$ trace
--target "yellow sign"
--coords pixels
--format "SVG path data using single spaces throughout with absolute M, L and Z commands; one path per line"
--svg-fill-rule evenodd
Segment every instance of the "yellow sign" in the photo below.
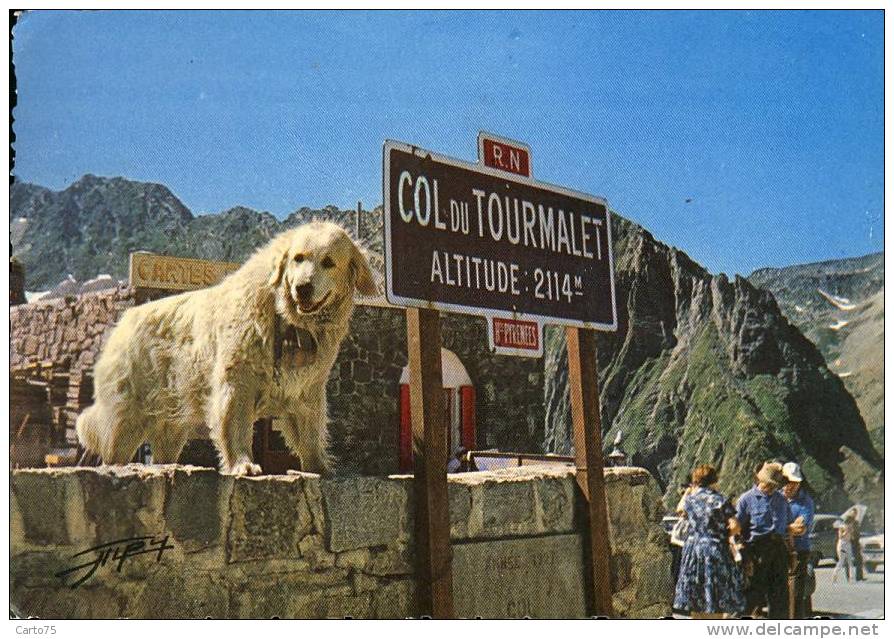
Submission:
M 200 289 L 216 284 L 228 274 L 240 268 L 241 264 L 235 263 L 166 256 L 138 252 L 130 254 L 129 282 L 132 287 L 184 291 Z

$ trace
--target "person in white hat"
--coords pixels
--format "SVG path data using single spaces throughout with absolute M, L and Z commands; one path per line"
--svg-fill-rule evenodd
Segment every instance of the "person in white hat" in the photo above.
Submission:
M 815 588 L 814 566 L 811 560 L 811 546 L 809 534 L 812 527 L 815 510 L 814 501 L 803 486 L 804 479 L 800 466 L 794 462 L 788 462 L 782 466 L 782 472 L 787 482 L 782 489 L 783 494 L 788 502 L 793 517 L 802 519 L 804 526 L 804 534 L 792 536 L 792 547 L 789 568 L 789 610 L 791 619 L 804 619 L 812 616 L 812 594 Z
M 756 469 L 754 486 L 739 497 L 736 509 L 736 518 L 741 526 L 741 536 L 743 543 L 743 569 L 747 577 L 746 598 L 746 614 L 751 617 L 761 617 L 765 606 L 769 619 L 785 619 L 789 617 L 789 583 L 788 578 L 790 554 L 787 539 L 792 535 L 803 535 L 805 530 L 802 520 L 792 515 L 788 502 L 779 489 L 788 483 L 782 472 L 782 464 L 767 461 Z

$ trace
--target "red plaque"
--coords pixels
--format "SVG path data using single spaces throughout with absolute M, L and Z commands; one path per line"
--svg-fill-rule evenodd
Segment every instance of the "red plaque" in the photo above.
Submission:
M 479 148 L 480 158 L 485 166 L 531 178 L 530 153 L 526 145 L 487 134 L 481 133 L 479 137 Z
M 541 351 L 539 326 L 537 322 L 520 320 L 507 319 L 494 317 L 492 321 L 493 341 L 495 347 L 516 349 L 537 352 Z

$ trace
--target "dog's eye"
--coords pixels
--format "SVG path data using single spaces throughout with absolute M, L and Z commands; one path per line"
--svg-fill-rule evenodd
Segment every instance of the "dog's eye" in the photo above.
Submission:
M 335 264 L 333 260 L 328 256 L 323 259 L 321 263 L 322 267 L 327 268 L 331 268 L 335 266 Z
M 299 253 L 294 256 L 294 260 L 296 263 L 300 263 L 304 261 L 305 257 L 303 254 Z

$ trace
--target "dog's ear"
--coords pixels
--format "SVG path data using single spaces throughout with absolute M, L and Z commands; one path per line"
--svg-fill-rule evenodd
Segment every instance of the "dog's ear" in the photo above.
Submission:
M 366 257 L 356 244 L 352 245 L 351 269 L 354 279 L 354 284 L 358 292 L 364 296 L 374 296 L 378 294 L 378 289 L 372 272 Z
M 279 237 L 270 245 L 271 265 L 270 275 L 268 281 L 268 285 L 273 288 L 278 287 L 282 279 L 288 259 L 288 251 L 289 243 L 284 238 Z

